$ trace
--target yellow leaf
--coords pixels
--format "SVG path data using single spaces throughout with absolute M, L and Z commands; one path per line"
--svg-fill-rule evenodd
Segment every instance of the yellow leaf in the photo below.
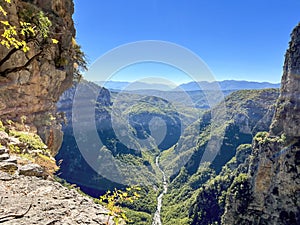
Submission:
M 25 46 L 23 46 L 22 51 L 23 49 L 23 53 L 24 51 L 25 53 L 29 51 L 29 47 Z
M 0 21 L 1 23 L 7 26 L 9 26 L 9 22 L 7 21 Z
M 135 195 L 138 199 L 140 196 L 137 192 L 134 192 L 134 197 Z
M 7 16 L 7 12 L 4 10 L 2 6 L 0 6 L 0 12 L 5 16 Z
M 53 44 L 57 44 L 59 41 L 55 39 L 52 38 L 52 40 Z
M 33 27 L 28 27 L 28 31 L 32 33 L 34 36 L 35 32 L 35 31 Z

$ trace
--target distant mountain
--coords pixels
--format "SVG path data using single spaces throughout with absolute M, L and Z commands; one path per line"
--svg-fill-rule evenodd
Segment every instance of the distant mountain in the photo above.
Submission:
M 175 88 L 168 85 L 160 83 L 151 83 L 139 82 L 135 82 L 129 83 L 131 82 L 112 81 L 106 81 L 108 82 L 102 81 L 96 81 L 95 83 L 108 89 L 111 90 L 119 91 L 124 90 L 128 91 L 145 90 L 151 90 L 170 91 L 174 89 Z
M 197 82 L 192 82 L 184 84 L 182 84 L 178 87 L 186 91 L 192 91 L 199 90 L 200 87 L 203 90 L 215 90 L 218 84 L 221 90 L 234 90 L 259 89 L 274 88 L 278 88 L 280 87 L 280 83 L 272 84 L 274 83 L 264 82 L 243 81 L 229 80 L 223 80 L 225 81 L 221 81 L 209 82 L 205 81 L 199 82 L 197 85 Z
M 203 90 L 214 90 L 220 87 L 220 89 L 224 91 L 231 90 L 239 90 L 275 88 L 280 88 L 280 83 L 259 82 L 249 81 L 223 80 L 225 81 L 206 82 L 208 81 L 195 82 L 191 82 L 184 84 L 182 84 L 175 88 L 164 84 L 153 83 L 153 84 L 141 82 L 134 82 L 134 83 L 119 81 L 96 81 L 93 82 L 110 90 L 119 91 L 126 89 L 126 91 L 149 90 L 172 91 L 194 91 L 202 89 Z
M 128 86 L 131 83 L 129 82 L 113 81 L 95 81 L 93 82 L 108 89 L 113 90 L 121 90 Z

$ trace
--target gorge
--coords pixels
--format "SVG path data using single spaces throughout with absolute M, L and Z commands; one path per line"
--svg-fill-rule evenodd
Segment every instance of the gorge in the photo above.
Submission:
M 271 153 L 271 162 L 280 159 L 286 152 L 291 153 L 284 145 L 286 137 L 282 132 L 282 123 L 283 119 L 275 119 L 274 112 L 278 114 L 278 110 L 292 110 L 289 105 L 290 100 L 282 98 L 281 102 L 289 102 L 284 107 L 276 105 L 279 92 L 275 89 L 268 89 L 264 90 L 244 90 L 233 92 L 226 97 L 225 102 L 227 109 L 226 119 L 227 123 L 220 127 L 225 135 L 218 155 L 210 165 L 198 165 L 203 154 L 209 135 L 210 113 L 199 110 L 199 118 L 184 130 L 176 144 L 170 145 L 162 151 L 160 158 L 160 166 L 166 175 L 169 183 L 168 191 L 164 194 L 160 213 L 162 224 L 234 224 L 247 223 L 241 221 L 250 220 L 255 224 L 263 224 L 264 219 L 246 217 L 245 210 L 255 210 L 251 215 L 256 215 L 258 208 L 254 209 L 251 202 L 253 201 L 252 193 L 257 193 L 255 186 L 265 184 L 265 180 L 272 172 L 266 173 L 268 166 L 259 172 L 254 172 L 263 165 L 254 160 L 264 155 L 257 152 L 264 140 L 267 142 L 283 144 L 281 153 Z M 297 27 L 293 33 L 290 45 L 292 49 L 286 59 L 285 71 L 292 71 L 297 74 L 297 69 L 289 69 L 290 65 L 297 66 L 297 37 Z M 289 224 L 296 224 L 297 218 L 297 207 L 298 203 L 294 203 L 294 211 L 285 210 L 273 220 L 279 225 L 287 223 L 279 218 L 289 218 Z M 297 75 L 293 75 L 293 82 L 288 81 L 281 89 L 287 90 L 297 93 Z M 190 154 L 190 158 L 182 168 L 176 169 L 171 166 L 179 163 L 181 152 Z M 146 164 L 155 168 L 157 150 L 154 151 Z M 133 130 L 141 129 L 141 134 L 150 134 L 148 128 L 143 125 L 139 126 L 136 124 Z M 273 134 L 275 130 L 280 134 L 278 138 L 271 136 L 267 133 L 271 125 Z M 133 115 L 137 118 L 136 122 L 141 123 L 146 118 L 135 116 L 140 112 L 135 110 Z M 291 78 L 286 77 L 292 72 L 284 72 L 282 84 Z M 261 180 L 258 184 L 251 183 L 257 173 Z M 134 93 L 127 93 L 123 103 L 131 99 Z M 293 94 L 292 107 L 299 97 Z M 159 203 L 162 192 L 157 192 L 153 198 L 159 198 Z M 152 109 L 147 106 L 142 109 L 151 114 Z M 297 160 L 297 147 L 291 160 Z M 294 124 L 298 119 L 293 117 L 288 124 Z M 263 196 L 267 193 L 267 186 L 262 189 L 264 194 L 258 196 Z M 246 202 L 250 204 L 250 209 L 244 209 Z M 272 191 L 276 194 L 281 189 L 277 187 Z M 293 175 L 292 182 L 297 182 L 297 176 Z M 234 212 L 233 210 L 244 210 L 242 214 Z M 149 222 L 137 222 L 134 224 L 149 224 Z M 297 142 L 293 141 L 291 145 L 286 146 L 295 146 Z M 297 190 L 292 196 L 297 199 Z M 136 155 L 135 157 L 144 159 L 142 155 Z M 285 85 L 292 85 L 292 91 Z M 115 97 L 113 97 L 110 104 L 114 104 Z M 272 145 L 269 149 L 280 148 Z M 241 217 L 239 222 L 235 222 L 237 217 Z M 118 102 L 118 107 L 122 108 L 122 104 Z M 161 101 L 157 98 L 151 101 Z M 296 166 L 290 166 L 296 171 Z M 150 214 L 155 215 L 154 209 Z M 195 111 L 190 114 L 195 116 Z M 100 183 L 95 186 L 100 188 Z M 269 184 L 274 183 L 268 180 Z M 285 96 L 290 96 L 286 92 Z M 125 152 L 120 154 L 129 154 Z M 158 184 L 162 182 L 157 180 Z M 159 178 L 159 170 L 157 175 Z M 277 199 L 279 197 L 271 197 Z
M 222 83 L 224 97 L 214 107 L 209 107 L 204 93 L 193 90 L 194 83 L 185 86 L 184 97 L 174 90 L 165 93 L 156 91 L 125 92 L 107 89 L 89 81 L 75 79 L 78 66 L 78 46 L 75 41 L 75 30 L 72 16 L 74 9 L 73 0 L 14 0 L 1 2 L 9 16 L 0 14 L 0 18 L 20 28 L 19 21 L 36 22 L 33 16 L 42 11 L 51 22 L 50 36 L 38 44 L 29 42 L 29 52 L 0 45 L 0 80 L 0 222 L 6 225 L 53 224 L 115 224 L 116 215 L 106 208 L 108 204 L 99 204 L 99 196 L 116 189 L 126 191 L 131 185 L 139 185 L 142 189 L 135 195 L 140 197 L 132 202 L 121 201 L 117 204 L 129 219 L 120 223 L 140 225 L 210 225 L 215 224 L 233 225 L 237 224 L 268 225 L 296 225 L 300 223 L 300 52 L 300 23 L 294 28 L 285 58 L 280 89 L 274 88 L 247 90 L 237 90 L 235 81 Z M 97 94 L 97 98 L 91 101 L 86 94 L 75 100 L 78 86 Z M 203 156 L 216 151 L 212 160 L 202 161 Z M 243 82 L 244 86 L 266 87 L 261 84 Z M 74 117 L 76 103 L 80 110 L 80 117 Z M 94 135 L 93 129 L 102 145 L 97 145 L 96 139 L 88 139 Z M 85 109 L 93 103 L 93 116 Z M 214 118 L 222 118 L 221 123 L 214 124 Z M 93 127 L 86 126 L 86 121 L 93 121 Z M 193 104 L 182 101 L 187 96 Z M 10 68 L 20 68 L 10 74 Z M 0 33 L 5 29 L 1 22 Z M 83 150 L 82 141 L 88 146 Z M 86 157 L 85 153 L 91 153 L 92 157 Z M 74 130 L 75 122 L 80 129 Z M 232 91 L 225 87 L 236 87 Z M 42 45 L 47 41 L 47 48 Z M 59 41 L 55 45 L 53 39 Z M 162 94 L 169 97 L 163 99 Z M 38 55 L 41 50 L 42 58 Z M 213 96 L 214 92 L 207 92 Z

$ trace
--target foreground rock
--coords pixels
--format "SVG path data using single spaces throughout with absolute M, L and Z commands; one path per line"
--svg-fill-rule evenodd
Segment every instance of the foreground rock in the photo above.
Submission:
M 28 165 L 24 165 L 19 168 L 19 174 L 21 175 L 30 176 L 43 177 L 44 173 L 43 168 L 40 166 L 36 164 L 26 164 Z
M 6 133 L 2 132 L 4 134 L 0 140 L 1 143 L 6 145 L 0 147 L 0 224 L 23 225 L 30 225 L 34 224 L 47 225 L 57 225 L 61 224 L 65 225 L 88 224 L 107 224 L 108 218 L 108 211 L 103 207 L 94 203 L 92 199 L 84 196 L 74 189 L 69 189 L 54 181 L 49 165 L 52 162 L 50 158 L 47 159 L 47 150 L 40 150 L 39 155 L 47 161 L 38 161 L 38 159 L 28 153 L 24 154 L 16 154 L 11 152 L 7 147 L 16 144 L 23 147 L 17 148 L 21 152 L 31 152 L 26 147 L 30 147 L 27 142 L 22 142 L 17 138 L 10 136 Z M 25 137 L 30 138 L 31 134 L 27 133 Z M 41 162 L 41 165 L 37 164 L 36 161 Z M 114 224 L 111 220 L 108 224 Z M 39 146 L 44 145 L 41 142 Z
M 60 183 L 42 179 L 34 176 L 28 176 L 12 175 L 0 171 L 0 223 L 6 225 L 26 225 L 30 224 L 53 225 L 63 224 L 65 225 L 88 224 L 106 224 L 108 218 L 107 213 L 108 211 L 101 206 L 94 203 L 92 199 L 81 195 L 74 189 L 70 189 L 63 187 Z M 113 224 L 110 220 L 109 224 Z

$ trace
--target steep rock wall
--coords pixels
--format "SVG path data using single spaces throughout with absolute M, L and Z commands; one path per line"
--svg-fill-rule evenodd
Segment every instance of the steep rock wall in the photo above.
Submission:
M 228 195 L 225 211 L 222 220 L 222 224 L 258 224 L 295 225 L 300 223 L 300 137 L 300 52 L 300 23 L 293 31 L 291 35 L 291 41 L 287 50 L 281 86 L 280 96 L 277 102 L 276 110 L 271 127 L 270 132 L 256 135 L 252 145 L 253 150 L 250 158 L 248 178 L 238 185 L 235 190 L 243 190 L 242 186 L 252 187 L 246 193 L 239 191 Z
M 60 147 L 62 140 L 61 126 L 55 118 L 56 107 L 55 105 L 63 91 L 72 85 L 73 76 L 74 52 L 72 46 L 72 39 L 75 35 L 75 31 L 72 16 L 74 9 L 73 0 L 30 0 L 32 1 L 13 0 L 7 10 L 8 14 L 7 18 L 12 25 L 17 25 L 20 18 L 20 12 L 26 10 L 42 10 L 52 23 L 51 32 L 54 38 L 59 41 L 57 45 L 52 45 L 42 56 L 35 59 L 25 68 L 19 71 L 0 76 L 0 118 L 4 123 L 8 120 L 21 123 L 21 117 L 26 118 L 24 122 L 30 130 L 39 134 L 51 150 L 54 156 Z M 37 54 L 38 50 L 35 45 L 30 45 L 30 51 L 26 53 L 19 51 L 15 52 L 0 68 L 0 72 L 8 68 L 17 67 L 25 64 L 33 55 Z M 0 46 L 0 59 L 3 59 L 11 49 Z
M 272 134 L 279 135 L 283 133 L 289 137 L 294 138 L 300 138 L 300 23 L 293 31 L 291 35 L 291 40 L 289 46 L 289 48 L 286 53 L 284 65 L 284 70 L 281 83 L 281 91 L 276 110 L 276 115 L 272 124 L 271 129 Z

